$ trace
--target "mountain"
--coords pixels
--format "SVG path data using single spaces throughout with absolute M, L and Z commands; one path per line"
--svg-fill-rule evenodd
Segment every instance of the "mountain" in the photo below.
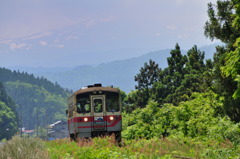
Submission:
M 112 85 L 118 87 L 126 92 L 129 92 L 134 89 L 135 84 L 134 77 L 139 71 L 142 66 L 151 59 L 158 63 L 160 68 L 165 68 L 167 65 L 167 59 L 170 55 L 170 49 L 166 49 L 164 50 L 150 52 L 139 57 L 132 58 L 124 60 L 120 60 L 107 63 L 100 64 L 95 66 L 93 65 L 84 65 L 73 68 L 19 68 L 10 68 L 13 69 L 18 69 L 33 73 L 37 76 L 41 77 L 42 76 L 54 82 L 56 82 L 65 88 L 76 90 L 87 85 L 95 83 L 101 83 L 107 86 Z M 205 60 L 213 57 L 214 50 L 216 45 L 221 45 L 221 43 L 216 43 L 216 44 L 205 46 L 199 48 L 200 50 L 205 52 Z M 183 50 L 182 51 L 183 54 L 186 54 L 187 51 Z
M 16 102 L 17 106 L 17 111 L 24 127 L 27 129 L 35 129 L 37 125 L 43 127 L 58 120 L 66 119 L 65 111 L 66 107 L 66 102 L 68 95 L 69 97 L 69 92 L 62 88 L 56 83 L 51 82 L 45 78 L 41 77 L 36 78 L 33 74 L 29 74 L 25 72 L 14 71 L 4 68 L 0 68 L 0 80 L 4 85 L 7 94 Z

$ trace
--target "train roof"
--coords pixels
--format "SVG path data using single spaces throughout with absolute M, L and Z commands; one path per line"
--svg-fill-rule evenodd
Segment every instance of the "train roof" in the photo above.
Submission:
M 83 93 L 98 91 L 102 91 L 113 92 L 119 93 L 120 92 L 119 89 L 111 87 L 102 87 L 102 85 L 100 84 L 93 84 L 95 85 L 90 85 L 81 89 L 78 90 L 73 93 L 73 95 L 75 95 Z

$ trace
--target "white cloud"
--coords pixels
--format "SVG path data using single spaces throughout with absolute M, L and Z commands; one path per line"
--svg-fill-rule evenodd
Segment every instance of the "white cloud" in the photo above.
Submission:
M 176 0 L 177 5 L 178 4 L 181 4 L 185 1 L 183 0 Z
M 89 27 L 97 25 L 103 23 L 107 23 L 112 21 L 116 19 L 115 18 L 114 16 L 110 16 L 110 17 L 99 18 L 93 19 L 88 19 L 83 23 L 88 27 Z
M 86 26 L 89 27 L 96 25 L 97 25 L 97 21 L 93 19 L 91 19 L 86 22 L 85 23 Z
M 155 34 L 155 37 L 160 37 L 161 36 L 161 32 L 160 34 L 159 32 Z
M 176 30 L 176 26 L 167 26 L 165 27 L 169 30 Z
M 100 22 L 109 22 L 115 20 L 115 17 L 113 16 L 109 16 L 111 17 L 108 17 L 100 19 Z
M 181 39 L 189 38 L 191 36 L 188 34 L 184 34 L 182 35 L 178 35 L 178 38 Z
M 12 42 L 14 40 L 3 40 L 5 41 L 0 41 L 0 44 L 8 44 Z
M 38 39 L 43 37 L 48 36 L 52 34 L 51 32 L 47 32 L 43 33 L 35 35 L 32 36 L 24 39 L 25 40 L 31 40 Z
M 64 48 L 66 46 L 62 44 L 63 45 L 54 45 L 54 47 L 60 48 Z
M 46 46 L 48 43 L 45 41 L 41 41 L 39 42 L 42 46 Z
M 24 43 L 18 44 L 14 43 L 11 43 L 10 48 L 12 50 L 13 50 L 25 47 L 28 46 Z
M 66 40 L 75 40 L 79 38 L 76 36 L 69 36 L 64 39 Z M 58 42 L 58 41 L 57 40 L 57 42 Z

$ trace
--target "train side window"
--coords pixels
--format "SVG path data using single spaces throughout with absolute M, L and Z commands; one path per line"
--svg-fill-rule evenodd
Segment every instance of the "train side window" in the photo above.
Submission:
M 93 103 L 94 107 L 94 111 L 95 113 L 99 113 L 103 111 L 103 107 L 102 103 L 103 103 L 102 99 L 94 99 Z
M 77 105 L 76 103 L 77 108 L 77 112 L 80 113 L 88 113 L 92 110 L 90 108 L 90 103 L 89 98 L 79 98 L 77 101 Z
M 111 94 L 107 95 L 106 102 L 107 113 L 108 112 L 115 112 L 119 111 L 119 98 L 118 94 L 114 94 L 110 95 Z

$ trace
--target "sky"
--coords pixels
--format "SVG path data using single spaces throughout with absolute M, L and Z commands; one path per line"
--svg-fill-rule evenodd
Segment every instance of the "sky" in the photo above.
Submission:
M 35 67 L 72 67 L 82 65 L 94 65 L 111 61 L 131 58 L 140 56 L 149 52 L 164 49 L 174 49 L 176 43 L 178 43 L 182 49 L 188 50 L 194 45 L 202 46 L 210 44 L 214 42 L 204 36 L 204 24 L 208 20 L 207 11 L 207 4 L 210 2 L 216 3 L 216 0 L 0 0 L 0 67 L 24 66 Z

